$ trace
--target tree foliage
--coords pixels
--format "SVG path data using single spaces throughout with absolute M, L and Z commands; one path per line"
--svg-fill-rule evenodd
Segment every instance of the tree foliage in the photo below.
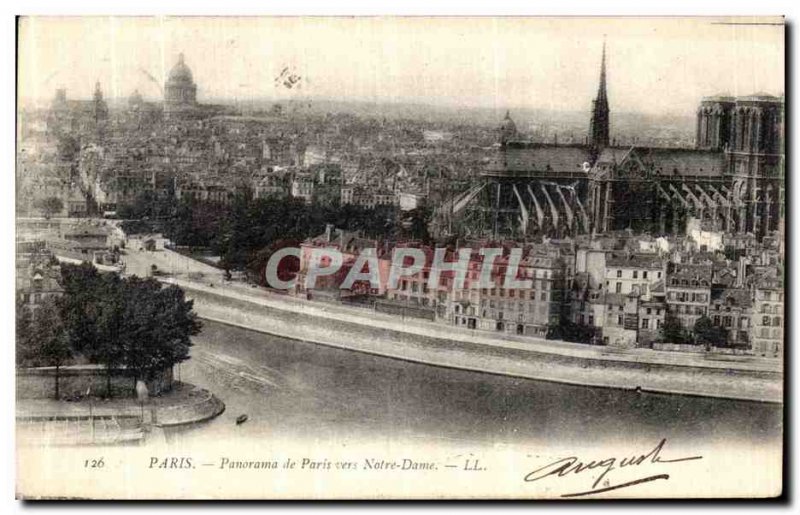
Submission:
M 593 343 L 600 338 L 600 328 L 588 325 L 578 324 L 563 316 L 558 325 L 552 325 L 548 327 L 548 331 L 546 337 L 549 339 L 555 339 L 578 343 Z
M 63 202 L 60 198 L 56 197 L 47 197 L 40 201 L 38 204 L 39 209 L 41 209 L 46 219 L 50 218 L 54 215 L 59 213 L 63 210 L 64 206 Z
M 300 241 L 324 232 L 326 224 L 333 224 L 336 228 L 360 233 L 366 238 L 415 239 L 427 242 L 430 238 L 427 228 L 431 210 L 422 208 L 401 214 L 394 206 L 376 206 L 371 208 L 352 205 L 322 204 L 308 204 L 299 199 L 270 197 L 257 199 L 245 191 L 235 195 L 228 204 L 199 201 L 189 198 L 177 200 L 173 197 L 157 198 L 151 193 L 143 193 L 130 204 L 118 206 L 117 215 L 130 221 L 123 222 L 123 229 L 135 232 L 162 232 L 178 246 L 208 247 L 221 257 L 220 265 L 227 269 L 246 270 L 263 252 L 281 241 Z
M 59 370 L 73 355 L 64 325 L 60 306 L 54 298 L 47 298 L 34 309 L 18 303 L 16 320 L 17 340 L 17 364 L 21 366 L 38 367 L 55 367 L 55 398 L 59 399 Z
M 298 200 L 252 199 L 237 197 L 220 223 L 217 237 L 211 239 L 211 248 L 221 256 L 221 266 L 231 269 L 243 269 L 263 250 L 282 240 L 300 241 L 322 233 L 328 223 L 340 229 L 360 232 L 366 237 L 380 237 L 391 233 L 395 225 L 395 210 L 390 206 L 367 208 L 350 205 L 340 206 L 329 206 L 309 205 Z
M 700 345 L 704 345 L 706 348 L 727 346 L 727 335 L 724 329 L 713 325 L 711 320 L 706 316 L 702 316 L 694 323 L 694 335 L 696 343 Z
M 201 324 L 193 310 L 192 301 L 187 301 L 182 290 L 176 286 L 163 287 L 157 280 L 134 277 L 122 279 L 115 274 L 102 274 L 89 264 L 62 266 L 62 286 L 65 292 L 59 303 L 59 314 L 64 326 L 58 330 L 65 335 L 68 349 L 92 362 L 104 365 L 110 371 L 123 367 L 133 372 L 137 378 L 150 379 L 156 372 L 189 358 L 190 337 L 200 332 Z M 30 322 L 18 314 L 17 326 L 24 327 Z
M 75 137 L 71 135 L 62 135 L 58 137 L 57 146 L 57 156 L 62 161 L 69 162 L 76 161 L 78 158 L 80 153 L 81 147 L 79 140 Z
M 123 283 L 124 301 L 121 308 L 118 346 L 122 362 L 126 368 L 134 372 L 137 378 L 150 379 L 157 372 L 189 358 L 189 349 L 192 344 L 189 337 L 199 333 L 201 326 L 192 309 L 192 301 L 186 301 L 182 290 L 175 285 L 164 288 L 155 280 L 133 277 Z
M 672 313 L 667 312 L 663 323 L 660 329 L 660 340 L 667 343 L 681 344 L 690 343 L 692 342 L 691 334 L 688 333 L 684 327 L 680 319 Z
M 35 357 L 35 343 L 32 339 L 31 335 L 32 331 L 32 314 L 30 309 L 18 298 L 16 305 L 15 338 L 16 349 L 15 354 L 16 364 L 23 367 L 28 366 L 33 366 L 32 362 Z

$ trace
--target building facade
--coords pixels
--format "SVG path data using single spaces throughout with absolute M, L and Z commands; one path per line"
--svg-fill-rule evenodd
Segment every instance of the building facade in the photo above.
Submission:
M 752 338 L 752 350 L 758 356 L 783 357 L 784 329 L 785 325 L 784 312 L 784 297 L 783 282 L 777 277 L 758 277 L 753 283 L 754 296 Z

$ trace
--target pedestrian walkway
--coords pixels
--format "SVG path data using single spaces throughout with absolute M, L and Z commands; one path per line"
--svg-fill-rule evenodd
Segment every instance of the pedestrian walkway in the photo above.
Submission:
M 52 444 L 89 444 L 116 443 L 141 439 L 143 428 L 147 426 L 163 427 L 200 422 L 215 417 L 224 411 L 224 404 L 209 391 L 187 383 L 176 382 L 171 391 L 141 403 L 135 398 L 110 398 L 87 397 L 77 401 L 69 401 L 50 399 L 17 399 L 16 419 L 28 442 L 39 442 L 46 441 Z

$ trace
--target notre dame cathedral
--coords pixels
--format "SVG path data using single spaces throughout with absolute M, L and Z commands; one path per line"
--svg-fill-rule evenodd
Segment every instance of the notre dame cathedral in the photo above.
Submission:
M 542 144 L 521 140 L 509 114 L 501 125 L 498 150 L 482 173 L 481 180 L 439 209 L 440 220 L 450 227 L 461 227 L 471 236 L 482 237 L 525 238 L 538 235 L 557 237 L 628 229 L 658 235 L 683 232 L 690 217 L 698 220 L 704 229 L 734 233 L 750 233 L 760 238 L 774 231 L 783 231 L 785 149 L 784 144 L 784 99 L 765 94 L 735 97 L 723 95 L 703 98 L 697 112 L 696 143 L 693 148 L 665 148 L 641 146 L 616 146 L 612 142 L 604 44 L 598 92 L 593 102 L 587 141 L 583 144 Z

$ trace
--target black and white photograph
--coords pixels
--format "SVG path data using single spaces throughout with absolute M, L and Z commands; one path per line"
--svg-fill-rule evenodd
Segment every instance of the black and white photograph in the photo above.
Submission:
M 774 498 L 784 493 L 784 398 L 786 345 L 786 22 L 782 16 L 591 17 L 481 16 L 28 16 L 16 19 L 14 414 L 18 499 L 175 500 L 406 500 L 529 499 L 544 500 Z

